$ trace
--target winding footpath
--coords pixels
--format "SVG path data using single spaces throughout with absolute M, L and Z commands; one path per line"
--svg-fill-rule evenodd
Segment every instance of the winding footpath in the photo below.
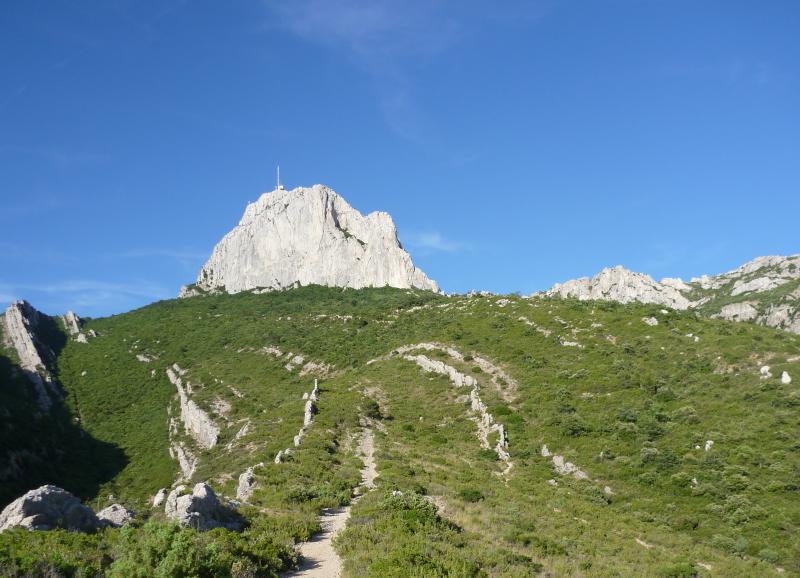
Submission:
M 361 437 L 358 449 L 363 461 L 361 472 L 362 481 L 356 491 L 350 506 L 340 508 L 324 510 L 319 518 L 322 530 L 309 541 L 304 543 L 300 547 L 302 562 L 298 569 L 281 575 L 287 578 L 340 578 L 342 570 L 342 561 L 333 547 L 333 540 L 345 527 L 351 512 L 351 506 L 366 492 L 374 488 L 377 472 L 374 460 L 374 434 L 370 428 L 365 428 Z

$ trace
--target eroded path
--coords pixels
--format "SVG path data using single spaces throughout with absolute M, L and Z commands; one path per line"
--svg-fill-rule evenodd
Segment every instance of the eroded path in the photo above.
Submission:
M 322 530 L 309 541 L 300 545 L 300 552 L 303 560 L 298 570 L 283 574 L 284 577 L 309 578 L 340 578 L 342 570 L 342 563 L 340 558 L 333 547 L 333 540 L 344 528 L 351 512 L 351 506 L 340 508 L 324 510 L 319 519 Z M 374 459 L 374 434 L 370 428 L 364 428 L 358 448 L 363 464 L 361 471 L 361 483 L 355 492 L 354 503 L 367 491 L 374 488 L 377 471 Z

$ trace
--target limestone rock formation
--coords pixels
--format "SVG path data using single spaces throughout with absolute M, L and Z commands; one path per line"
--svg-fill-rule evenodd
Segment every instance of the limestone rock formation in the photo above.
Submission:
M 181 293 L 182 298 L 197 293 L 197 288 L 203 291 L 223 290 L 232 293 L 255 289 L 275 290 L 310 284 L 353 288 L 390 286 L 438 291 L 438 286 L 413 264 L 410 256 L 399 242 L 395 225 L 390 215 L 384 212 L 376 212 L 363 216 L 330 188 L 320 185 L 308 188 L 282 189 L 263 194 L 257 201 L 248 205 L 239 224 L 219 242 L 198 275 L 195 288 L 185 288 Z
M 157 507 L 161 505 L 166 499 L 168 494 L 166 488 L 161 488 L 156 494 L 153 499 L 152 503 L 153 507 Z
M 735 321 L 752 321 L 758 317 L 758 311 L 752 302 L 744 301 L 746 302 L 733 303 L 723 306 L 718 314 L 714 315 L 714 317 L 718 317 L 723 319 Z
M 0 514 L 0 532 L 12 527 L 20 527 L 32 530 L 49 530 L 57 528 L 62 528 L 73 531 L 92 531 L 100 526 L 100 521 L 92 510 L 81 503 L 79 499 L 67 491 L 52 485 L 46 485 L 28 492 L 8 505 Z
M 663 305 L 676 309 L 687 309 L 690 305 L 689 300 L 677 289 L 672 285 L 667 285 L 656 282 L 648 275 L 633 272 L 621 266 L 604 269 L 592 279 L 586 277 L 557 284 L 545 294 L 551 296 L 572 297 L 582 300 L 610 300 L 622 303 L 639 302 Z
M 4 314 L 5 334 L 6 338 L 10 345 L 16 352 L 19 359 L 19 366 L 34 386 L 39 407 L 43 411 L 48 411 L 52 405 L 54 400 L 59 400 L 61 396 L 60 390 L 49 371 L 47 364 L 54 356 L 53 352 L 40 338 L 38 334 L 39 326 L 47 318 L 26 301 L 17 301 L 9 306 Z
M 191 493 L 185 493 L 186 487 L 182 485 L 176 487 L 166 499 L 165 512 L 168 517 L 176 521 L 181 526 L 193 528 L 200 531 L 205 531 L 220 527 L 232 530 L 240 530 L 243 526 L 241 518 L 233 511 L 222 504 L 211 487 L 205 483 L 197 483 Z
M 265 466 L 262 462 L 248 468 L 239 476 L 237 490 L 237 499 L 244 502 L 248 501 L 251 497 L 256 484 L 255 475 L 255 469 Z
M 118 504 L 113 504 L 97 513 L 97 517 L 101 525 L 113 527 L 121 527 L 132 522 L 135 518 L 135 513 Z
M 193 400 L 189 399 L 187 389 L 184 385 L 180 375 L 183 371 L 175 365 L 166 371 L 168 378 L 172 384 L 176 386 L 180 400 L 181 414 L 181 419 L 188 434 L 192 436 L 202 448 L 209 449 L 215 446 L 218 440 L 220 429 L 211 419 Z
M 61 317 L 65 325 L 66 329 L 70 336 L 76 336 L 80 334 L 82 321 L 74 312 L 70 310 Z
M 678 278 L 666 278 L 658 282 L 646 275 L 629 271 L 619 266 L 612 269 L 605 269 L 592 279 L 582 278 L 555 285 L 543 294 L 550 296 L 573 297 L 582 300 L 599 299 L 628 303 L 634 301 L 659 304 L 676 309 L 694 309 L 713 317 L 736 321 L 748 321 L 800 334 L 800 254 L 789 256 L 770 256 L 758 257 L 733 270 L 717 275 L 692 278 L 688 283 Z

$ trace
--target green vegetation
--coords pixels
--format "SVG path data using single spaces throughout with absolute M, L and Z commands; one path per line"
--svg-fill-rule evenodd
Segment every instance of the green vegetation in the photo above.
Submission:
M 142 566 L 153 575 L 265 575 L 294 563 L 290 546 L 315 531 L 320 508 L 347 503 L 360 475 L 353 441 L 364 417 L 373 420 L 379 487 L 356 503 L 347 529 L 336 541 L 349 576 L 700 576 L 710 574 L 728 576 L 800 575 L 800 449 L 797 410 L 800 405 L 800 337 L 768 328 L 706 319 L 693 312 L 665 312 L 655 306 L 508 297 L 446 297 L 424 292 L 389 289 L 348 290 L 307 287 L 278 293 L 205 296 L 157 303 L 133 312 L 87 323 L 99 336 L 84 344 L 69 341 L 58 356 L 57 367 L 72 418 L 78 417 L 87 437 L 124 455 L 124 462 L 99 475 L 94 488 L 69 482 L 81 472 L 72 461 L 58 463 L 59 483 L 103 508 L 110 493 L 141 514 L 143 526 L 89 536 L 18 532 L 0 534 L 0 565 L 8 575 L 22 575 L 49 563 L 67 576 L 81 568 L 110 575 Z M 173 362 L 186 369 L 194 400 L 222 427 L 218 446 L 199 453 L 200 465 L 192 481 L 208 480 L 219 493 L 233 497 L 238 474 L 259 461 L 256 493 L 242 512 L 252 525 L 241 535 L 219 530 L 203 535 L 173 528 L 148 506 L 153 493 L 177 479 L 178 468 L 169 455 L 169 419 L 180 411 L 165 371 Z M 391 352 L 402 345 L 441 342 L 465 354 L 462 361 L 434 351 L 419 351 L 479 380 L 482 398 L 496 420 L 506 425 L 513 468 L 505 479 L 495 452 L 480 447 L 466 391 Z M 319 412 L 301 445 L 283 465 L 271 463 L 277 451 L 289 447 L 303 420 L 303 393 L 311 390 L 314 376 L 320 378 Z M 556 474 L 543 445 L 588 473 L 589 481 Z M 792 385 L 757 376 L 761 363 L 797 377 Z M 502 367 L 515 383 L 493 379 L 478 357 Z M 305 358 L 287 371 L 287 359 L 263 351 L 267 346 Z M 310 361 L 319 364 L 301 377 L 302 366 Z M 652 315 L 660 321 L 654 328 L 641 321 Z M 1 403 L 15 403 L 17 389 Z M 249 419 L 247 434 L 235 438 Z

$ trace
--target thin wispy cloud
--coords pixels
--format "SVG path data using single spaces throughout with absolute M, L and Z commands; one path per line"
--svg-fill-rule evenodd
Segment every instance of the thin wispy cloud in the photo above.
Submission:
M 180 260 L 203 260 L 207 258 L 210 253 L 197 251 L 151 248 L 153 249 L 134 249 L 120 253 L 118 256 L 122 258 L 164 258 Z
M 38 308 L 50 313 L 59 313 L 71 308 L 80 314 L 92 315 L 102 311 L 122 311 L 134 306 L 162 299 L 175 297 L 176 292 L 160 284 L 141 279 L 124 282 L 109 282 L 90 279 L 76 279 L 49 283 L 22 283 L 16 284 L 0 283 L 0 295 L 5 303 L 22 298 L 31 302 Z
M 451 253 L 459 251 L 464 248 L 464 244 L 460 242 L 448 239 L 437 231 L 428 231 L 426 232 L 413 232 L 405 236 L 407 246 L 422 253 L 444 252 Z
M 270 16 L 268 26 L 282 28 L 307 42 L 340 51 L 371 78 L 380 111 L 388 127 L 400 137 L 427 148 L 437 148 L 436 142 L 441 140 L 435 120 L 427 116 L 416 95 L 415 74 L 430 61 L 456 46 L 471 34 L 492 24 L 517 25 L 537 20 L 545 14 L 548 3 L 540 1 L 520 2 L 510 1 L 498 7 L 474 0 L 465 0 L 454 10 L 453 5 L 439 0 L 267 0 L 265 4 Z
M 59 168 L 68 168 L 89 166 L 104 162 L 110 158 L 109 154 L 92 151 L 70 150 L 52 147 L 39 147 L 12 145 L 0 145 L 0 155 L 7 156 L 29 156 L 37 158 Z

